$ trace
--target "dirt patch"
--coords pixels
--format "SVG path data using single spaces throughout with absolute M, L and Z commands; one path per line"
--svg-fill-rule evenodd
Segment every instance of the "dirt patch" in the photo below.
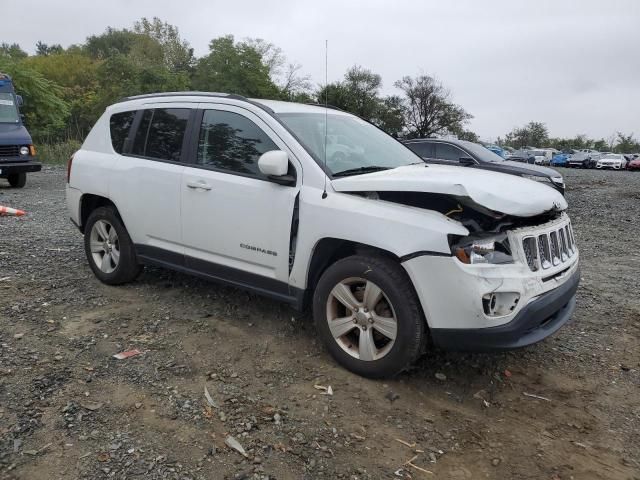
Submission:
M 639 479 L 640 457 L 640 297 L 636 295 L 640 257 L 635 246 L 640 235 L 637 206 L 640 176 L 627 173 L 565 169 L 571 216 L 579 243 L 583 275 L 574 322 L 545 342 L 521 351 L 486 356 L 429 351 L 411 371 L 391 380 L 373 381 L 357 377 L 337 366 L 318 342 L 310 318 L 300 317 L 278 302 L 151 267 L 133 284 L 117 288 L 101 285 L 92 275 L 85 260 L 80 235 L 69 222 L 64 206 L 64 168 L 49 168 L 31 176 L 25 190 L 0 189 L 0 203 L 26 209 L 28 217 L 0 219 L 0 393 L 0 478 L 40 479 L 65 478 L 272 478 L 285 479 L 316 478 L 375 479 L 382 478 Z M 143 354 L 119 361 L 111 355 L 135 347 Z M 246 450 L 246 457 L 224 445 L 229 434 Z M 332 386 L 333 395 L 326 395 L 314 385 Z M 216 406 L 211 408 L 204 396 L 205 384 Z

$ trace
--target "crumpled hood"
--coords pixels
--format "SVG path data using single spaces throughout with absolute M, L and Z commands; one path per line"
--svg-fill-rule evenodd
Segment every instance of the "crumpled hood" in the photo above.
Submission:
M 523 217 L 529 217 L 553 210 L 565 210 L 568 206 L 566 201 L 560 193 L 546 185 L 512 175 L 455 166 L 416 164 L 378 172 L 334 179 L 331 184 L 337 192 L 389 191 L 424 192 L 468 197 L 478 204 L 496 212 Z
M 23 125 L 14 123 L 10 124 L 6 123 L 0 123 L 0 145 L 28 145 L 32 143 L 31 137 L 26 129 Z

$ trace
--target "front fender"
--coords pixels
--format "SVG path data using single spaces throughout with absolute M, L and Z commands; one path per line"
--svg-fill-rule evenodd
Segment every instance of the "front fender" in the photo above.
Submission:
M 465 236 L 470 232 L 458 222 L 448 218 L 439 212 L 368 198 L 355 194 L 331 192 L 323 199 L 321 190 L 304 186 L 300 193 L 300 221 L 297 239 L 296 256 L 290 277 L 290 284 L 298 288 L 306 288 L 308 266 L 316 246 L 323 238 L 331 238 L 355 242 L 387 251 L 398 257 L 403 257 L 419 251 L 427 251 L 451 255 L 447 235 L 451 234 Z

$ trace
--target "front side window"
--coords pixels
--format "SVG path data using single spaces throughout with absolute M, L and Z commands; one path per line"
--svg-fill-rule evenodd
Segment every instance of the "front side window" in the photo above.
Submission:
M 279 149 L 262 129 L 253 122 L 240 114 L 216 110 L 206 110 L 203 116 L 198 145 L 197 164 L 204 165 L 235 173 L 265 178 L 258 168 L 258 159 L 263 153 Z
M 452 145 L 448 144 L 441 143 L 437 143 L 435 150 L 435 158 L 455 162 L 459 162 L 461 157 L 469 157 L 463 151 Z
M 19 123 L 19 117 L 17 108 L 13 94 L 9 92 L 0 92 L 0 123 Z
M 110 129 L 112 145 L 114 149 L 117 153 L 122 154 L 124 149 L 124 145 L 129 133 L 132 124 L 136 114 L 136 111 L 127 111 L 129 112 L 124 112 L 113 114 L 110 119 Z
M 190 112 L 190 109 L 153 109 L 145 110 L 134 139 L 132 154 L 160 160 L 175 161 L 181 161 L 182 146 Z

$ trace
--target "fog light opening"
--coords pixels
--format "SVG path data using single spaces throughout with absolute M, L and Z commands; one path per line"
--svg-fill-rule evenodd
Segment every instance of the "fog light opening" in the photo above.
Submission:
M 514 311 L 520 299 L 520 294 L 516 292 L 494 292 L 483 295 L 482 300 L 484 314 L 490 317 L 497 317 L 506 315 Z

